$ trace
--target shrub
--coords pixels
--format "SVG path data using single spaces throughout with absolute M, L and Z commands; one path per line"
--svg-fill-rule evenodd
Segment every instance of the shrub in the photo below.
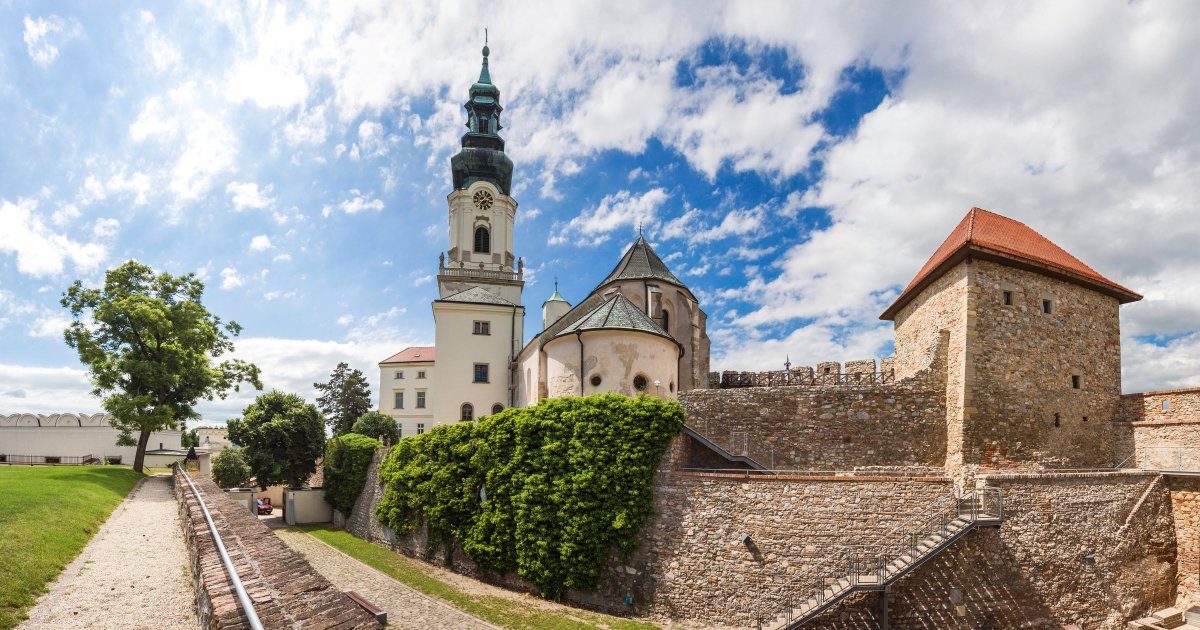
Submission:
M 323 467 L 325 500 L 344 515 L 349 516 L 366 481 L 369 466 L 376 450 L 381 446 L 380 442 L 370 437 L 354 433 L 348 433 L 330 440 L 326 448 Z
M 376 512 L 383 523 L 400 532 L 411 532 L 424 518 L 432 544 L 447 544 L 452 537 L 481 568 L 498 572 L 513 570 L 536 585 L 545 597 L 560 598 L 567 588 L 594 589 L 606 557 L 615 549 L 624 559 L 636 546 L 636 534 L 651 513 L 651 489 L 654 472 L 669 442 L 682 426 L 683 410 L 676 402 L 642 396 L 634 398 L 613 394 L 547 399 L 532 407 L 511 408 L 473 422 L 439 426 L 422 435 L 399 441 L 379 471 L 386 490 Z
M 251 474 L 248 466 L 238 449 L 227 449 L 220 452 L 213 460 L 211 466 L 211 473 L 213 481 L 222 488 L 244 487 L 249 481 Z
M 243 411 L 243 418 L 228 421 L 228 434 L 231 441 L 242 446 L 241 452 L 258 486 L 263 489 L 276 485 L 286 484 L 291 487 L 302 487 L 316 470 L 316 460 L 321 457 L 325 445 L 324 422 L 316 406 L 306 403 L 297 395 L 274 391 L 259 396 Z
M 388 445 L 395 444 L 399 439 L 399 431 L 395 420 L 386 414 L 374 411 L 363 414 L 354 424 L 350 432 L 374 438 Z

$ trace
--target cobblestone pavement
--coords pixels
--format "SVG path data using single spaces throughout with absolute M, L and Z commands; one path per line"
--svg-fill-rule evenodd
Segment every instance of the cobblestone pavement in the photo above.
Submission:
M 404 628 L 488 629 L 495 630 L 495 626 L 417 591 L 408 586 L 305 533 L 285 530 L 274 530 L 280 539 L 304 556 L 315 569 L 337 587 L 356 591 L 373 604 L 387 612 L 389 626 Z
M 85 547 L 79 557 L 68 566 L 29 612 L 29 619 L 18 627 L 23 629 L 76 628 L 101 628 L 117 630 L 148 628 L 186 629 L 200 627 L 194 611 L 194 594 L 189 577 L 188 559 L 178 519 L 177 507 L 170 476 L 157 475 L 140 481 Z

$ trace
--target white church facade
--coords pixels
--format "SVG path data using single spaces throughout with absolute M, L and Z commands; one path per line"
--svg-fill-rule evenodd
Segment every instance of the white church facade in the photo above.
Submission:
M 556 290 L 542 305 L 541 333 L 524 343 L 524 261 L 516 256 L 513 235 L 519 204 L 510 195 L 513 166 L 501 137 L 499 89 L 491 82 L 486 45 L 479 80 L 472 85 L 466 105 L 468 131 L 462 138 L 461 149 L 451 160 L 453 191 L 448 195 L 449 249 L 439 257 L 438 282 L 439 298 L 432 303 L 435 325 L 435 346 L 407 348 L 380 362 L 380 410 L 396 419 L 403 435 L 413 435 L 444 423 L 471 420 L 511 407 L 531 405 L 546 397 L 612 392 L 675 397 L 680 391 L 703 386 L 708 373 L 709 349 L 705 315 L 691 291 L 674 276 L 641 235 L 612 270 L 583 301 L 573 307 Z

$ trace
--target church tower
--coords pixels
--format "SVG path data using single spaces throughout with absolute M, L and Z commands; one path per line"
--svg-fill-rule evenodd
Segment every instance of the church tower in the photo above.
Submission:
M 451 158 L 452 190 L 448 196 L 449 249 L 440 255 L 438 277 L 439 298 L 433 302 L 436 343 L 436 392 L 430 386 L 420 400 L 431 407 L 434 424 L 478 418 L 516 404 L 515 360 L 523 345 L 524 309 L 521 305 L 523 282 L 523 262 L 515 257 L 513 236 L 517 202 L 510 196 L 513 162 L 504 152 L 505 141 L 501 137 L 499 90 L 492 82 L 488 65 L 489 49 L 485 42 L 479 79 L 469 89 L 469 100 L 465 103 L 467 132 L 461 138 L 461 150 Z
M 499 102 L 499 89 L 492 83 L 488 63 L 489 49 L 485 44 L 479 79 L 470 87 L 469 99 L 465 104 L 468 131 L 461 137 L 461 149 L 451 160 L 453 191 L 448 195 L 449 217 L 449 249 L 440 259 L 438 280 L 440 296 L 444 298 L 472 287 L 480 287 L 516 304 L 520 303 L 523 280 L 523 262 L 515 257 L 513 235 L 517 202 L 510 196 L 513 162 L 504 152 L 505 143 L 498 133 L 502 128 L 500 116 L 503 109 Z

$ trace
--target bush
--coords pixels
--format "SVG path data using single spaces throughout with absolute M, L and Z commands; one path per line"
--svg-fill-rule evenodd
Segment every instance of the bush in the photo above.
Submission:
M 380 442 L 370 437 L 353 433 L 348 433 L 330 440 L 326 447 L 323 467 L 325 500 L 344 515 L 349 516 L 365 484 L 370 463 L 375 452 L 381 446 Z
M 297 395 L 273 391 L 259 396 L 243 411 L 243 418 L 228 421 L 228 434 L 231 441 L 242 446 L 241 452 L 258 486 L 262 489 L 275 485 L 286 485 L 290 487 L 302 487 L 316 470 L 316 460 L 321 457 L 325 444 L 324 421 L 316 407 L 307 403 Z
M 432 544 L 445 544 L 454 538 L 481 568 L 498 572 L 513 570 L 536 585 L 545 597 L 560 598 L 567 588 L 594 589 L 605 558 L 615 549 L 624 559 L 636 546 L 636 534 L 650 514 L 652 478 L 669 441 L 682 427 L 683 411 L 677 402 L 642 396 L 631 398 L 614 394 L 547 399 L 532 407 L 511 408 L 473 422 L 439 426 L 422 435 L 399 441 L 379 471 L 386 490 L 376 512 L 383 523 L 400 532 L 411 532 L 424 518 Z
M 251 475 L 250 470 L 238 449 L 227 449 L 220 452 L 213 460 L 211 466 L 211 473 L 213 481 L 222 488 L 244 487 L 249 481 Z
M 350 432 L 374 438 L 387 445 L 395 444 L 399 439 L 399 432 L 396 422 L 389 415 L 379 412 L 369 412 L 362 415 L 353 425 Z

